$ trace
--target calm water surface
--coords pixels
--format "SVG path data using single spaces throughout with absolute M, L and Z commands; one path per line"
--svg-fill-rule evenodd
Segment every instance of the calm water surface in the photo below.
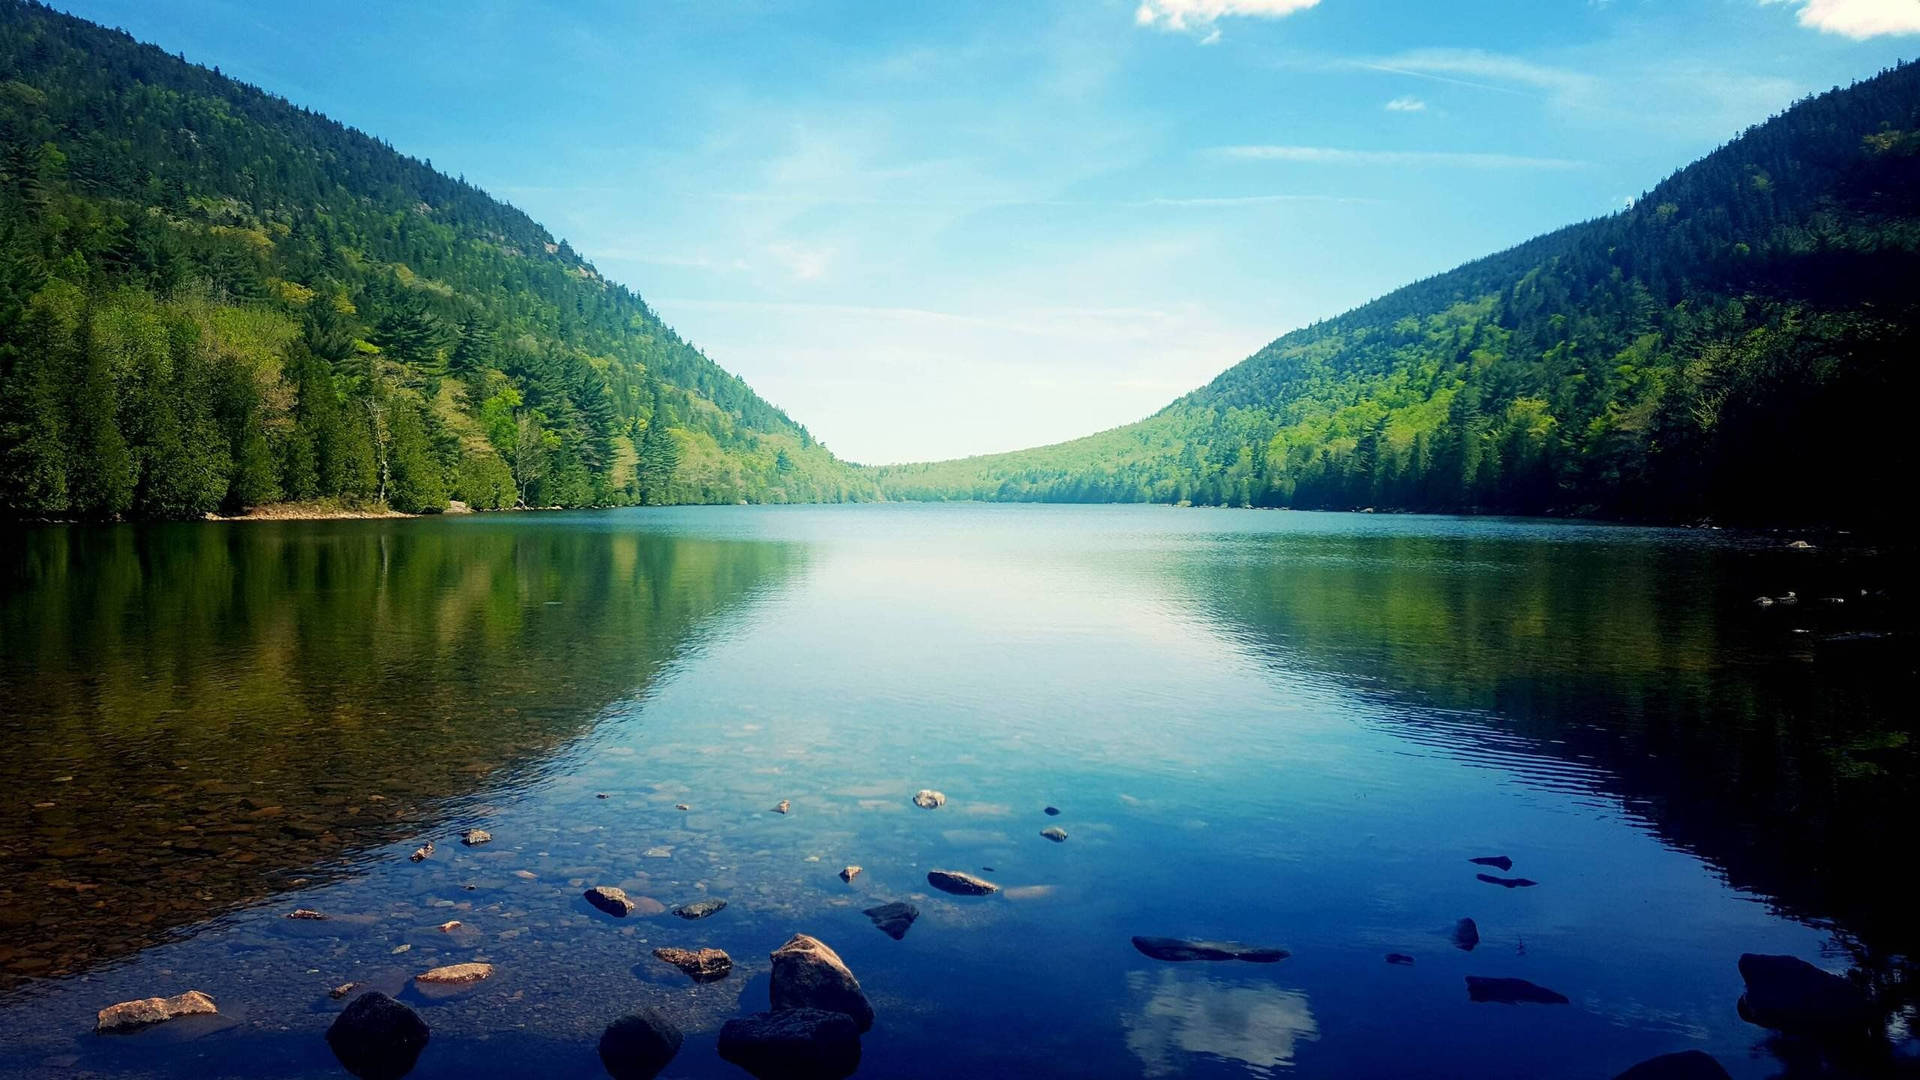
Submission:
M 1785 952 L 1875 981 L 1898 1007 L 1917 925 L 1897 872 L 1909 859 L 1917 778 L 1911 638 L 1875 556 L 1786 550 L 1779 539 L 1554 523 L 1165 509 L 952 507 L 654 509 L 406 521 L 36 529 L 0 538 L 0 1076 L 342 1076 L 321 1038 L 347 980 L 401 994 L 410 975 L 438 964 L 485 959 L 499 974 L 460 998 L 414 1002 L 434 1032 L 415 1077 L 602 1076 L 592 1046 L 607 1021 L 641 1003 L 676 1014 L 690 1035 L 668 1077 L 742 1077 L 712 1049 L 721 1022 L 766 1007 L 767 953 L 796 930 L 822 937 L 849 962 L 879 1010 L 860 1075 L 1605 1077 L 1648 1055 L 1699 1047 L 1743 1078 L 1783 1075 L 1781 1057 L 1736 1012 L 1739 952 Z M 110 1039 L 90 1034 L 94 1012 L 113 1001 L 194 989 L 213 995 L 224 1015 Z M 1133 934 L 1228 938 L 1292 949 L 1278 965 L 1157 963 L 1130 947 Z M 673 905 L 711 896 L 730 905 L 705 921 L 599 915 L 579 895 L 598 883 Z M 1567 995 L 1565 1007 L 1474 1004 L 1463 976 L 1519 976 Z M 737 963 L 728 980 L 698 986 L 649 955 L 655 945 L 724 947 Z M 979 900 L 929 890 L 929 868 L 967 869 L 1006 888 Z M 877 931 L 861 909 L 907 899 L 923 913 L 902 941 Z M 1469 857 L 1503 854 L 1535 888 L 1479 882 Z M 1463 915 L 1481 928 L 1471 953 L 1448 939 Z M 1752 597 L 1790 590 L 1809 602 L 1761 610 Z M 950 797 L 933 813 L 908 802 L 924 786 Z M 467 849 L 456 836 L 477 825 L 496 839 Z M 334 916 L 317 924 L 283 918 L 301 906 Z

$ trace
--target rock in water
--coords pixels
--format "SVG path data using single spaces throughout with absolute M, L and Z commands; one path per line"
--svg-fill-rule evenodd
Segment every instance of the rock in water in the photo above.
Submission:
M 1471 918 L 1461 918 L 1456 924 L 1452 932 L 1452 940 L 1455 946 L 1464 951 L 1471 951 L 1480 943 L 1480 938 L 1475 921 Z
M 732 962 L 729 955 L 721 949 L 703 948 L 696 951 L 667 947 L 653 949 L 654 957 L 677 967 L 697 982 L 710 982 L 724 977 L 732 970 Z
M 209 996 L 199 991 L 192 990 L 167 998 L 155 997 L 119 1003 L 97 1012 L 96 1033 L 112 1033 L 129 1031 L 185 1016 L 218 1014 L 216 1004 Z
M 1492 857 L 1476 857 L 1469 860 L 1471 864 L 1494 867 L 1504 872 L 1511 870 L 1513 864 L 1511 858 L 1503 855 Z
M 837 954 L 822 942 L 806 934 L 795 934 L 788 942 L 770 954 L 772 966 L 769 1004 L 776 1012 L 799 1009 L 815 1009 L 842 1013 L 852 1017 L 861 1032 L 871 1029 L 874 1012 L 859 983 Z
M 326 1031 L 326 1040 L 340 1062 L 349 1072 L 363 1080 L 397 1080 L 411 1070 L 430 1038 L 429 1028 L 412 1009 L 377 991 L 370 991 L 354 999 Z
M 415 983 L 435 985 L 461 985 L 485 980 L 493 975 L 494 969 L 490 963 L 467 962 L 433 968 L 415 976 Z
M 726 900 L 704 900 L 679 906 L 673 909 L 673 914 L 686 920 L 696 920 L 708 917 L 724 909 L 728 905 Z
M 844 1013 L 814 1009 L 791 1009 L 730 1020 L 723 1025 L 718 1038 L 719 1056 L 763 1080 L 839 1080 L 854 1073 L 860 1061 L 860 1031 L 853 1019 Z
M 476 828 L 468 830 L 461 835 L 462 843 L 468 846 L 476 846 L 488 843 L 492 838 L 490 833 L 485 830 Z
M 1057 807 L 1049 805 L 1044 808 L 1043 812 L 1048 816 L 1058 816 L 1061 812 Z
M 1139 952 L 1152 958 L 1170 962 L 1206 961 L 1215 962 L 1234 960 L 1258 963 L 1274 963 L 1291 956 L 1288 950 L 1281 948 L 1250 946 L 1234 942 L 1194 940 L 1136 936 L 1131 939 L 1134 946 Z
M 1690 1050 L 1659 1056 L 1637 1064 L 1616 1076 L 1613 1080 L 1731 1080 L 1730 1076 L 1714 1057 L 1700 1050 Z
M 930 789 L 922 789 L 915 794 L 912 800 L 916 806 L 929 810 L 936 809 L 944 805 L 947 800 L 944 793 Z
M 1830 1038 L 1850 1038 L 1868 1033 L 1880 1020 L 1866 994 L 1848 980 L 1825 971 L 1795 957 L 1780 955 L 1742 954 L 1737 964 L 1747 989 L 1738 1002 L 1738 1013 L 1750 1022 L 1778 1030 Z
M 583 896 L 596 909 L 622 919 L 632 913 L 636 905 L 621 888 L 609 886 L 596 886 L 585 891 Z
M 410 860 L 414 862 L 419 862 L 423 861 L 432 855 L 435 849 L 433 841 L 428 841 L 420 847 L 415 850 L 410 856 Z
M 1483 882 L 1502 886 L 1509 889 L 1535 886 L 1537 882 L 1524 878 L 1506 878 L 1484 873 L 1476 874 L 1477 879 Z
M 1050 827 L 1041 831 L 1040 835 L 1056 843 L 1064 843 L 1068 838 L 1068 834 L 1065 830 L 1058 827 Z
M 848 865 L 841 871 L 839 875 L 844 882 L 851 883 L 864 869 L 857 865 Z
M 998 886 L 976 876 L 960 871 L 935 870 L 928 873 L 927 878 L 930 885 L 945 892 L 958 895 L 981 896 L 1000 891 Z
M 782 814 L 786 814 L 790 813 L 790 801 L 784 799 L 771 809 L 775 812 Z
M 919 915 L 919 910 L 913 904 L 902 902 L 891 902 L 864 911 L 874 925 L 896 941 L 903 939 L 905 935 Z
M 1409 966 L 1415 963 L 1415 958 L 1407 954 L 1397 953 L 1388 953 L 1385 958 L 1387 963 L 1391 965 L 1404 966 Z
M 324 921 L 329 917 L 323 913 L 310 909 L 300 908 L 285 915 L 286 919 L 297 920 Z
M 1522 979 L 1510 978 L 1493 978 L 1466 976 L 1470 1001 L 1483 1003 L 1519 1004 L 1523 1003 L 1546 1004 L 1569 1004 L 1569 999 L 1556 992 Z
M 329 992 L 330 999 L 338 1000 L 344 998 L 360 985 L 355 982 L 348 982 L 332 988 Z
M 614 1021 L 605 1030 L 599 1042 L 598 1052 L 604 1067 L 614 1080 L 653 1080 L 675 1056 L 683 1043 L 682 1031 L 668 1018 L 655 1008 L 641 1008 Z

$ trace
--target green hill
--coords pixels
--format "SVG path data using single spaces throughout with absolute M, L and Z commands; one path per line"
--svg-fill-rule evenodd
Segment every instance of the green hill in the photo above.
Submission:
M 1911 64 L 1804 101 L 1669 178 L 1621 213 L 1561 230 L 1398 291 L 1341 316 L 1287 335 L 1147 420 L 1074 441 L 1015 453 L 878 470 L 891 498 L 1183 502 L 1230 505 L 1601 514 L 1634 518 L 1849 522 L 1891 517 L 1913 458 L 1900 418 L 1914 398 L 1920 305 L 1920 65 Z
M 875 497 L 872 480 L 827 452 L 800 426 L 674 334 L 637 295 L 611 282 L 523 213 L 375 139 L 126 36 L 21 0 L 0 0 L 0 513 L 27 516 L 184 517 L 287 500 L 330 499 L 420 512 L 460 498 L 476 506 L 837 500 Z

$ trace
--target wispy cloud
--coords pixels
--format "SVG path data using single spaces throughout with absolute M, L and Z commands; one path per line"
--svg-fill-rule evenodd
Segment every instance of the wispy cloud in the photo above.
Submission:
M 1429 107 L 1424 100 L 1411 96 L 1400 96 L 1389 101 L 1383 106 L 1387 111 L 1408 113 L 1424 111 Z
M 1240 145 L 1215 148 L 1215 152 L 1229 158 L 1243 160 L 1282 161 L 1306 164 L 1380 166 L 1414 166 L 1429 165 L 1489 169 L 1571 169 L 1584 167 L 1585 163 L 1568 159 L 1479 152 L 1362 150 L 1312 146 L 1282 145 Z
M 1764 4 L 1792 3 L 1798 6 L 1798 20 L 1800 24 L 1820 31 L 1862 40 L 1876 36 L 1920 33 L 1920 0 L 1760 0 Z
M 1509 55 L 1466 49 L 1430 48 L 1414 50 L 1386 57 L 1355 61 L 1357 66 L 1388 73 L 1424 78 L 1434 81 L 1511 94 L 1545 95 L 1565 100 L 1590 97 L 1598 81 L 1581 72 L 1538 63 Z
M 1175 31 L 1210 29 L 1205 44 L 1218 41 L 1218 30 L 1212 26 L 1218 19 L 1235 16 L 1275 18 L 1287 16 L 1316 6 L 1320 0 L 1142 0 L 1135 13 L 1137 25 Z

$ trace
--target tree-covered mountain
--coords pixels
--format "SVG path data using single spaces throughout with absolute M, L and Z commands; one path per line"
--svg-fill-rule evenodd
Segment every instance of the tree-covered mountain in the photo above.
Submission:
M 805 430 L 669 330 L 637 295 L 611 282 L 523 213 L 373 138 L 113 31 L 23 0 L 0 0 L 0 515 L 184 517 L 281 501 L 323 499 L 421 512 L 460 498 L 477 507 L 861 499 L 877 494 L 871 480 L 827 452 Z
M 1574 512 L 1675 520 L 1708 516 L 1742 521 L 1856 521 L 1889 516 L 1911 465 L 1914 440 L 1900 420 L 1914 401 L 1920 321 L 1920 65 L 1910 63 L 1855 85 L 1805 100 L 1667 179 L 1623 212 L 1561 230 L 1390 294 L 1349 313 L 1286 335 L 1149 420 L 1036 450 L 880 470 L 881 484 L 891 497 L 1064 501 L 1146 501 L 1333 508 Z

